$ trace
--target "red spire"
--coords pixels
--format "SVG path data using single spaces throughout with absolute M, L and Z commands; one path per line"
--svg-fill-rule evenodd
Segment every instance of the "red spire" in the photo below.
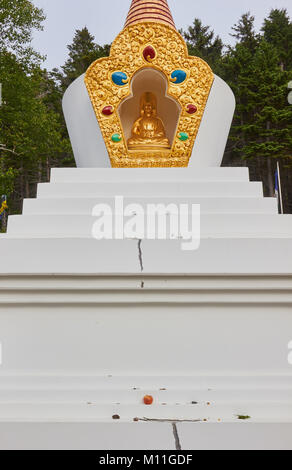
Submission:
M 167 0 L 133 0 L 126 20 L 125 27 L 138 23 L 151 21 L 150 22 L 162 23 L 175 28 L 174 21 L 168 5 Z

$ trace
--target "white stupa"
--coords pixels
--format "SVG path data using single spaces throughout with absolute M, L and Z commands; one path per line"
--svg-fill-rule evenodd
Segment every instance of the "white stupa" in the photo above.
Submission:
M 0 449 L 224 449 L 292 449 L 292 367 L 289 363 L 289 344 L 292 351 L 292 215 L 278 215 L 276 198 L 263 198 L 262 183 L 250 182 L 247 168 L 220 168 L 222 158 L 234 110 L 234 97 L 229 87 L 200 60 L 183 57 L 169 46 L 178 36 L 166 0 L 138 1 L 132 3 L 126 26 L 114 43 L 110 58 L 99 61 L 69 87 L 64 97 L 64 111 L 78 168 L 52 170 L 50 183 L 39 184 L 37 198 L 24 200 L 23 214 L 9 217 L 7 234 L 0 236 L 0 340 L 2 352 L 0 371 Z M 131 238 L 96 241 L 91 234 L 96 217 L 91 212 L 97 203 L 113 205 L 115 196 L 124 196 L 126 203 L 201 204 L 201 245 L 196 251 L 181 250 L 182 239 L 152 240 Z M 127 152 L 127 137 L 134 119 L 135 98 L 145 91 L 154 92 L 172 149 L 166 157 L 159 156 L 164 167 L 170 161 L 186 168 L 145 168 L 145 161 L 156 162 L 154 153 L 144 158 Z M 178 113 L 167 116 L 164 99 L 171 100 Z M 111 114 L 102 116 L 99 106 L 103 99 Z M 153 397 L 153 405 L 144 405 L 145 395 Z M 189 109 L 196 110 L 198 117 L 187 114 Z M 175 71 L 171 67 L 174 63 L 183 65 Z M 186 82 L 180 84 L 184 72 Z M 188 103 L 190 97 L 198 102 Z

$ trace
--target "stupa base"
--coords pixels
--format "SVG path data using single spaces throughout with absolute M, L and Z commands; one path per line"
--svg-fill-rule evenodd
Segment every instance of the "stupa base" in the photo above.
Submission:
M 210 168 L 201 170 L 179 169 L 83 169 L 61 169 L 52 171 L 52 183 L 39 185 L 37 199 L 24 201 L 23 215 L 9 217 L 8 233 L 0 237 L 1 258 L 0 273 L 0 326 L 2 350 L 2 364 L 0 370 L 0 447 L 7 448 L 175 449 L 174 421 L 182 449 L 213 448 L 292 449 L 292 369 L 289 363 L 289 343 L 292 339 L 292 216 L 278 216 L 276 199 L 263 199 L 261 183 L 249 183 L 247 168 Z M 115 195 L 124 195 L 126 203 L 201 204 L 201 245 L 197 251 L 182 251 L 181 240 L 93 240 L 91 233 L 93 223 L 92 208 L 98 203 L 114 205 Z M 143 397 L 147 394 L 155 398 L 152 406 L 143 405 Z

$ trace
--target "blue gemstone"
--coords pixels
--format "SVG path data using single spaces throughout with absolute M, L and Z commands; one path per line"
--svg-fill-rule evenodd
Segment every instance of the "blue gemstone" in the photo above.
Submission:
M 175 70 L 171 75 L 171 81 L 176 84 L 180 84 L 184 82 L 185 81 L 187 77 L 187 73 L 185 71 L 181 70 Z
M 128 77 L 126 73 L 122 72 L 116 72 L 112 74 L 112 80 L 115 84 L 119 86 L 123 86 L 128 83 Z

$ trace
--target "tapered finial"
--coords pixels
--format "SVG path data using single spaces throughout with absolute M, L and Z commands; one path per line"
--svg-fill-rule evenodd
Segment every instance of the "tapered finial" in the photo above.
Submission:
M 139 23 L 145 22 L 149 22 L 162 23 L 167 25 L 175 29 L 175 25 L 167 0 L 133 0 L 126 20 L 125 27 Z

